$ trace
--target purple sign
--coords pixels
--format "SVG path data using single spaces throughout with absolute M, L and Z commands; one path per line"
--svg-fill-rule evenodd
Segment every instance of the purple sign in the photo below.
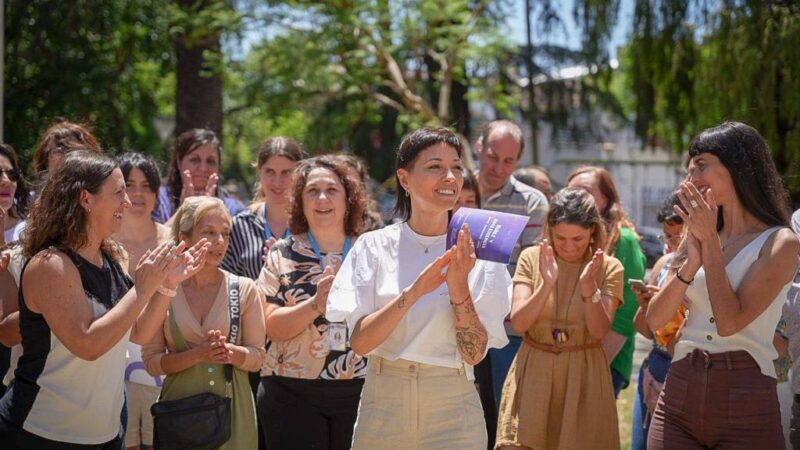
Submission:
M 447 244 L 448 249 L 456 244 L 458 232 L 464 223 L 468 225 L 475 247 L 477 259 L 487 260 L 507 264 L 520 236 L 528 222 L 529 218 L 525 216 L 481 209 L 461 207 L 453 216 L 448 227 Z

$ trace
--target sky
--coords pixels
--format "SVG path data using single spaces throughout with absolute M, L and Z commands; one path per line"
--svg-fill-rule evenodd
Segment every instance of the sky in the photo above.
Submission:
M 548 36 L 548 42 L 554 44 L 565 44 L 571 48 L 579 48 L 580 34 L 573 19 L 572 10 L 574 6 L 574 0 L 557 0 L 560 4 L 559 14 L 565 21 L 564 27 L 567 31 L 566 35 L 560 32 L 555 32 Z M 616 58 L 617 48 L 625 43 L 630 32 L 633 21 L 633 0 L 621 0 L 617 20 L 617 24 L 612 35 L 610 49 L 610 58 Z M 509 19 L 509 25 L 512 31 L 511 38 L 514 42 L 522 44 L 526 43 L 525 0 L 515 0 L 514 8 Z M 542 39 L 538 38 L 534 29 L 533 43 L 538 44 L 542 43 Z M 537 0 L 532 0 L 535 6 Z

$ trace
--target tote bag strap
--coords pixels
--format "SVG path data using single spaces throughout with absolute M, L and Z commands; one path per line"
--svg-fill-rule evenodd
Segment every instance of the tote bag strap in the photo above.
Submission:
M 228 276 L 228 296 L 229 306 L 230 330 L 228 340 L 231 344 L 238 345 L 240 334 L 241 314 L 239 284 L 239 277 L 230 273 Z M 225 366 L 225 375 L 228 386 L 232 382 L 233 370 L 233 366 L 229 364 Z

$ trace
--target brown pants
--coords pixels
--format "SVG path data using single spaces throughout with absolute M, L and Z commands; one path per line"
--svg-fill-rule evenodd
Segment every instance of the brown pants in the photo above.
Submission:
M 776 379 L 763 375 L 754 359 L 745 351 L 710 354 L 696 349 L 687 357 L 671 365 L 650 426 L 647 449 L 653 450 L 714 449 L 786 449 L 782 432 L 780 410 L 776 390 Z

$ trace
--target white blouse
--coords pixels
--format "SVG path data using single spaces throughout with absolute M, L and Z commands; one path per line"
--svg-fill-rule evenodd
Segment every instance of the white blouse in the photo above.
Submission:
M 446 235 L 426 236 L 417 234 L 405 223 L 391 225 L 363 235 L 359 238 L 343 263 L 335 279 L 328 298 L 326 318 L 331 322 L 346 321 L 351 330 L 363 317 L 376 311 L 398 296 L 403 289 L 412 285 L 424 268 L 445 252 Z M 410 309 L 385 341 L 368 354 L 391 360 L 402 359 L 421 363 L 454 368 L 465 367 L 469 379 L 473 379 L 472 368 L 463 361 L 456 344 L 454 315 L 446 283 L 419 299 Z M 478 315 L 488 334 L 487 348 L 501 348 L 508 343 L 503 323 L 511 307 L 511 279 L 503 264 L 478 260 L 468 276 L 468 284 Z
M 694 280 L 687 289 L 686 296 L 691 302 L 687 320 L 680 334 L 680 339 L 674 349 L 673 362 L 683 359 L 695 349 L 716 353 L 743 350 L 748 352 L 758 364 L 762 374 L 776 379 L 776 372 L 773 362 L 778 356 L 773 344 L 773 337 L 781 315 L 783 304 L 792 282 L 786 283 L 764 311 L 748 325 L 733 335 L 725 337 L 718 334 L 709 297 L 704 269 L 702 267 L 695 275 Z M 732 289 L 736 291 L 753 263 L 758 259 L 762 247 L 766 240 L 781 227 L 772 227 L 746 245 L 727 265 L 725 270 Z

